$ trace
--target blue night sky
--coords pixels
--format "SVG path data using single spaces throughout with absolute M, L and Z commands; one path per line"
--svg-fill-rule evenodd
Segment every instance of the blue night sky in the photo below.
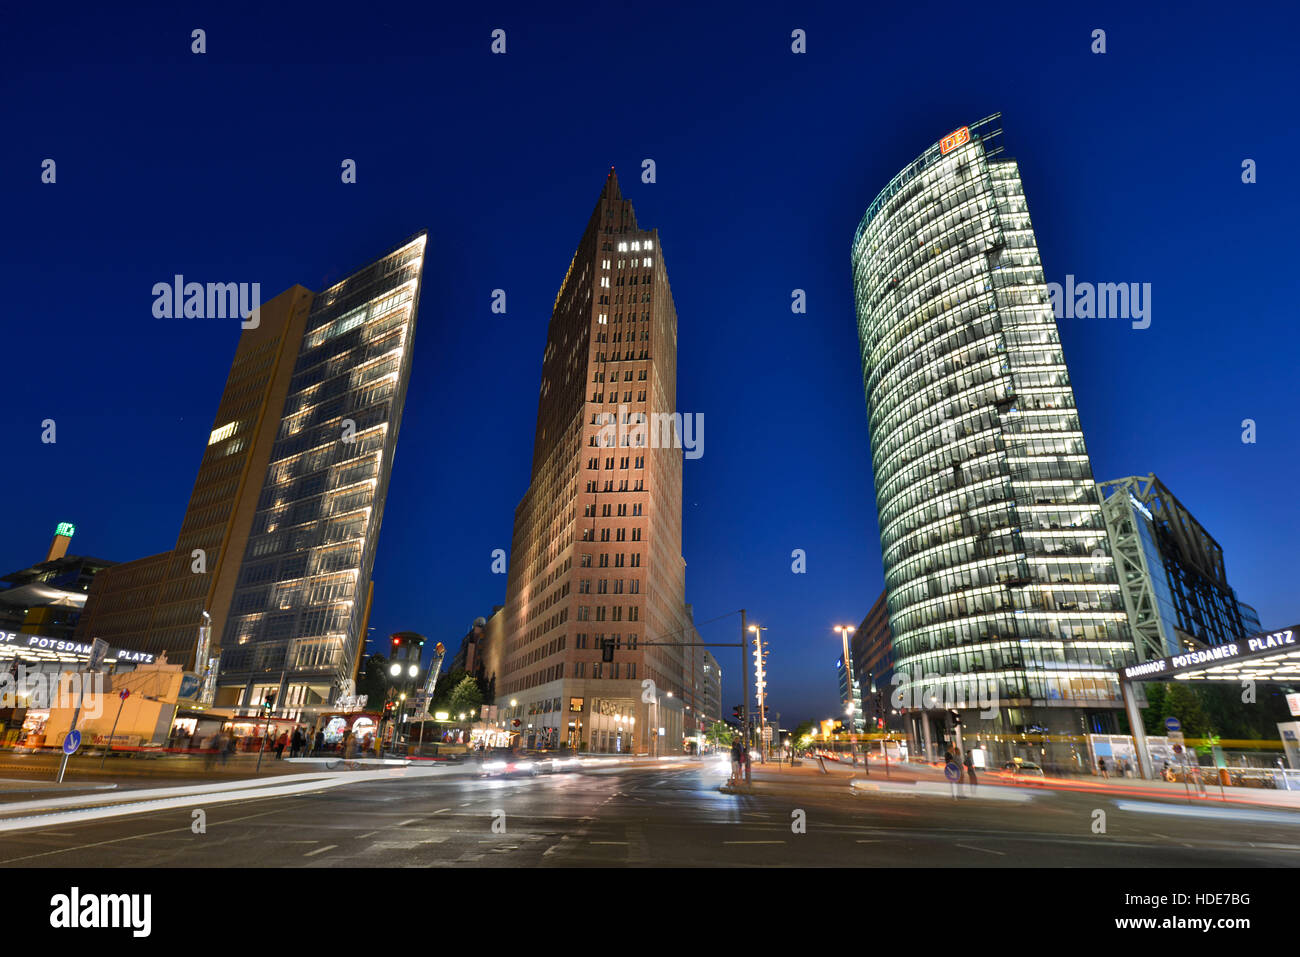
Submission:
M 237 322 L 152 318 L 152 285 L 180 273 L 196 281 L 260 281 L 265 299 L 296 282 L 319 291 L 423 227 L 431 232 L 414 365 L 375 572 L 374 635 L 412 628 L 455 647 L 473 619 L 504 601 L 505 576 L 490 573 L 492 549 L 509 548 L 514 508 L 527 487 L 546 326 L 555 295 L 611 164 L 644 227 L 658 227 L 679 317 L 679 410 L 705 415 L 705 456 L 685 464 L 684 535 L 688 596 L 700 622 L 742 608 L 769 629 L 772 705 L 787 725 L 835 710 L 836 622 L 858 623 L 883 586 L 849 267 L 849 244 L 862 212 L 897 171 L 948 131 L 1000 110 L 1007 154 L 1020 161 L 1048 281 L 1151 282 L 1152 326 L 1139 332 L 1121 320 L 1062 320 L 1060 330 L 1097 479 L 1156 472 L 1224 546 L 1230 580 L 1270 628 L 1300 620 L 1296 591 L 1298 430 L 1294 403 L 1297 203 L 1294 12 L 1182 4 L 1167 15 L 1108 3 L 1074 14 L 1037 3 L 964 6 L 951 18 L 932 7 L 741 4 L 723 8 L 498 4 L 489 9 L 317 4 L 197 4 L 154 12 L 100 6 L 79 19 L 27 4 L 0 37 L 5 130 L 0 155 L 6 362 L 3 572 L 39 561 L 59 520 L 77 523 L 73 552 L 124 561 L 172 548 L 235 347 Z M 734 650 L 725 649 L 726 711 L 741 698 Z M 736 641 L 735 617 L 702 627 L 705 640 Z M 491 30 L 507 30 L 507 55 L 489 54 Z M 508 315 L 490 313 L 492 289 L 507 290 Z M 357 160 L 358 184 L 340 183 L 342 159 Z M 207 54 L 189 53 L 193 28 L 207 30 Z M 808 314 L 791 314 L 792 289 L 807 290 Z M 807 30 L 808 54 L 790 52 L 792 29 Z M 1242 159 L 1257 160 L 1258 184 L 1241 183 Z M 57 184 L 39 182 L 44 158 L 57 160 Z M 1107 54 L 1089 52 L 1095 27 L 1107 30 Z M 57 420 L 57 444 L 40 443 L 44 418 Z M 807 550 L 807 574 L 790 572 L 794 548 Z M 656 161 L 657 183 L 640 182 L 642 159 Z M 1242 444 L 1244 418 L 1257 421 L 1258 443 Z

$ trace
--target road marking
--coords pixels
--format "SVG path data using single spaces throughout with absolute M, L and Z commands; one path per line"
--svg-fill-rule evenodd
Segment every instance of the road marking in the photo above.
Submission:
M 93 843 L 57 849 L 0 861 L 0 865 L 61 853 L 87 849 L 142 838 L 180 832 L 191 832 L 191 825 L 187 824 L 180 827 L 151 832 L 143 834 L 120 837 Z M 208 826 L 215 826 L 219 824 L 228 824 L 278 813 L 278 809 L 224 821 L 213 822 Z
M 779 844 L 787 843 L 783 840 L 779 841 L 724 841 L 723 845 L 756 845 Z
M 438 814 L 446 812 L 451 810 L 451 808 L 443 808 L 436 811 L 432 813 Z
M 409 819 L 391 826 L 393 827 L 402 827 L 410 824 L 417 823 L 418 819 Z
M 880 843 L 880 841 L 876 840 L 858 840 L 854 843 L 863 844 L 869 844 Z
M 332 844 L 306 853 L 303 856 L 307 857 L 316 855 L 335 848 L 339 845 Z
M 955 846 L 971 850 L 980 851 L 1001 856 L 1006 856 L 1004 852 L 1000 852 L 996 851 L 963 844 L 956 844 Z
M 376 831 L 371 831 L 357 837 L 357 839 L 363 839 L 374 835 L 380 832 Z
M 614 845 L 625 846 L 629 843 L 625 841 L 590 841 L 589 844 L 596 845 Z

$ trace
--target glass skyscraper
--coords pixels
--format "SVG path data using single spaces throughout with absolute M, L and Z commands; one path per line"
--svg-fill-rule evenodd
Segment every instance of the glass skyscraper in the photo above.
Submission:
M 889 690 L 907 708 L 916 732 L 929 745 L 934 719 L 951 728 L 958 711 L 970 745 L 970 734 L 1103 731 L 1119 703 L 1115 671 L 1134 657 L 1102 515 L 1017 164 L 1001 154 L 997 113 L 935 142 L 893 178 L 867 209 L 853 240 L 851 261 L 897 685 Z M 975 703 L 994 690 L 997 717 Z
M 376 546 L 410 370 L 426 238 L 422 233 L 314 298 L 297 355 L 222 638 L 219 701 L 237 688 L 242 705 L 259 705 L 269 690 L 280 689 L 276 709 L 289 711 L 330 701 L 331 693 L 353 678 L 364 643 Z

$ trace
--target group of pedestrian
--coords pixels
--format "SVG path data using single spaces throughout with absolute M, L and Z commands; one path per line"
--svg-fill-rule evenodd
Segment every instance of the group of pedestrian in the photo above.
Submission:
M 234 753 L 237 747 L 237 739 L 223 731 L 218 731 L 207 742 L 205 765 L 209 769 L 219 760 L 223 768 L 228 762 L 230 755 Z
M 963 780 L 963 767 L 964 769 L 964 777 L 971 788 L 978 787 L 978 781 L 975 764 L 971 752 L 967 751 L 964 755 L 950 747 L 945 750 L 945 769 L 949 766 L 956 766 L 957 772 L 953 784 L 961 784 Z
M 749 778 L 750 755 L 748 751 L 739 739 L 733 741 L 731 749 L 731 760 L 732 768 L 731 783 L 735 784 L 743 782 Z
M 1133 776 L 1133 768 L 1130 762 L 1126 759 L 1116 759 L 1114 765 L 1117 775 L 1125 778 Z M 1109 770 L 1104 757 L 1099 757 L 1097 761 L 1098 773 L 1105 779 L 1109 779 Z

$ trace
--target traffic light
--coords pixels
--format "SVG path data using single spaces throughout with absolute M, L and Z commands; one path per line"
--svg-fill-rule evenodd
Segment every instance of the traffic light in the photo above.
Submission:
M 737 724 L 743 723 L 742 705 L 736 705 L 733 709 L 733 716 Z
M 602 661 L 607 663 L 614 661 L 615 642 L 611 639 L 602 639 Z
M 264 713 L 268 715 L 272 713 L 274 709 L 274 703 L 279 691 L 273 690 L 266 693 L 263 705 Z

